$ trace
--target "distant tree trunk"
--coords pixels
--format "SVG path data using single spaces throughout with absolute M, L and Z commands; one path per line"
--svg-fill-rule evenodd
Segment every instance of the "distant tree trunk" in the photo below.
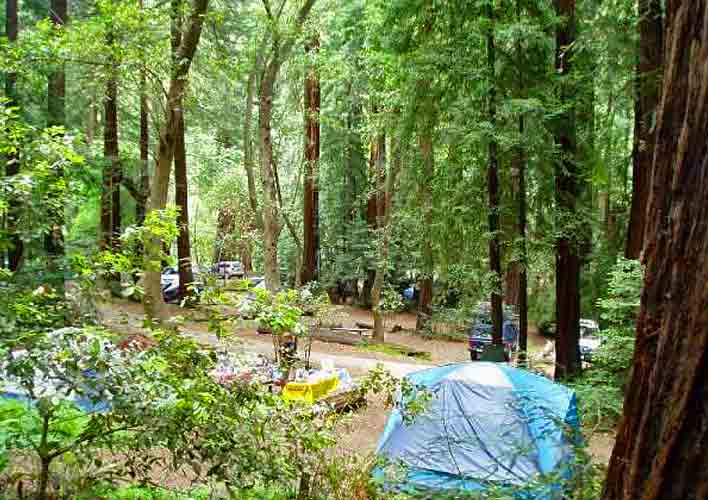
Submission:
M 376 231 L 379 227 L 379 212 L 381 205 L 381 199 L 384 195 L 380 189 L 383 184 L 385 174 L 386 156 L 386 144 L 385 133 L 378 134 L 375 140 L 371 145 L 369 164 L 369 184 L 370 188 L 366 208 L 366 219 L 371 238 L 375 240 L 375 236 Z M 362 292 L 364 305 L 371 308 L 372 302 L 372 289 L 374 285 L 376 270 L 375 265 L 367 270 L 367 277 L 364 283 Z
M 7 226 L 11 245 L 8 251 L 8 266 L 11 271 L 17 271 L 21 265 L 24 247 L 23 241 L 17 233 L 17 219 L 18 215 L 12 206 L 8 207 Z M 6 0 L 6 35 L 10 43 L 16 43 L 19 29 L 18 20 L 18 5 L 17 0 Z M 8 106 L 17 106 L 16 77 L 16 73 L 7 73 L 5 76 L 5 95 L 8 100 Z M 18 155 L 9 155 L 6 162 L 5 175 L 9 177 L 16 175 L 19 171 L 19 160 Z
M 192 269 L 190 240 L 189 233 L 189 218 L 188 185 L 185 133 L 184 108 L 181 95 L 173 111 L 176 116 L 176 136 L 174 145 L 175 193 L 175 203 L 179 210 L 177 221 L 178 234 L 177 239 L 178 271 L 179 276 L 178 295 L 180 300 L 185 298 L 190 294 L 189 285 L 194 281 Z M 171 27 L 172 33 L 171 41 L 173 57 L 173 63 L 176 67 L 178 63 L 176 58 L 178 49 L 181 43 L 182 29 L 182 0 L 172 0 L 172 23 Z
M 273 98 L 273 87 L 277 73 L 278 62 L 277 66 L 269 65 L 263 76 L 260 89 L 259 116 L 259 129 L 261 153 L 261 173 L 264 192 L 263 207 L 263 241 L 264 271 L 266 287 L 269 291 L 277 291 L 280 287 L 280 273 L 277 244 L 282 226 L 280 219 L 280 214 L 277 196 L 273 156 L 271 125 Z
M 516 201 L 518 217 L 517 221 L 518 241 L 517 249 L 518 255 L 515 263 L 518 267 L 518 283 L 517 294 L 515 302 L 519 313 L 519 348 L 521 359 L 525 358 L 527 350 L 528 329 L 527 260 L 526 235 L 527 216 L 526 197 L 526 168 L 527 160 L 525 151 L 523 146 L 519 146 L 512 161 L 517 191 Z M 519 118 L 519 124 L 520 138 L 524 139 L 524 119 L 522 114 Z
M 106 85 L 106 93 L 104 99 L 104 154 L 103 187 L 101 197 L 101 248 L 117 248 L 119 239 L 121 222 L 120 217 L 120 182 L 122 175 L 120 164 L 118 134 L 118 95 L 117 72 L 114 65 Z M 113 33 L 109 31 L 106 42 L 109 47 L 113 44 Z
M 319 268 L 319 200 L 318 171 L 320 151 L 320 84 L 317 69 L 311 68 L 305 80 L 304 96 L 305 112 L 305 167 L 303 205 L 303 242 L 302 283 L 306 283 L 317 279 Z M 307 50 L 317 52 L 319 45 L 319 37 L 314 38 Z
M 65 73 L 63 63 L 49 75 L 47 96 L 48 100 L 48 116 L 47 125 L 52 126 L 66 126 L 65 103 Z M 45 247 L 50 257 L 50 266 L 54 266 L 51 262 L 64 256 L 64 245 L 63 230 L 65 222 L 63 207 L 50 214 L 50 222 L 51 228 L 45 238 Z M 68 0 L 51 0 L 49 9 L 50 19 L 55 26 L 64 26 L 68 21 Z M 64 171 L 59 169 L 54 173 L 59 177 L 63 177 Z
M 491 23 L 487 40 L 487 60 L 489 84 L 488 107 L 488 116 L 492 132 L 488 142 L 489 154 L 487 178 L 489 205 L 489 214 L 488 218 L 490 235 L 489 250 L 490 269 L 494 280 L 494 288 L 491 294 L 491 311 L 493 328 L 492 333 L 492 344 L 502 345 L 502 334 L 503 318 L 501 288 L 502 284 L 501 275 L 501 261 L 499 237 L 499 202 L 500 198 L 498 176 L 498 145 L 493 135 L 496 131 L 496 83 L 495 66 L 496 54 L 494 32 L 494 25 L 495 15 L 493 6 L 490 2 L 487 7 L 487 15 Z
M 349 250 L 352 239 L 352 225 L 359 210 L 358 199 L 360 182 L 359 181 L 366 169 L 366 160 L 362 140 L 358 128 L 361 118 L 361 105 L 358 98 L 352 90 L 350 83 L 349 93 L 351 105 L 347 118 L 347 129 L 346 146 L 344 154 L 343 219 L 344 235 L 342 247 L 345 252 Z M 347 282 L 341 282 L 337 285 L 341 291 L 341 298 L 345 303 L 348 295 L 355 295 L 358 291 L 358 281 L 355 277 Z
M 261 159 L 261 175 L 264 192 L 263 207 L 263 243 L 264 273 L 266 288 L 272 292 L 280 288 L 280 272 L 277 246 L 282 224 L 280 220 L 280 214 L 277 186 L 277 173 L 273 155 L 272 132 L 272 118 L 274 95 L 274 87 L 281 67 L 292 49 L 295 39 L 291 37 L 284 42 L 279 35 L 273 37 L 271 54 L 263 69 L 260 86 L 259 99 L 259 131 Z M 293 31 L 300 31 L 316 0 L 305 0 L 296 17 Z M 267 12 L 272 23 L 277 23 L 278 19 L 274 18 L 272 13 L 268 7 Z
M 181 300 L 189 295 L 189 285 L 194 281 L 191 260 L 191 250 L 189 230 L 188 195 L 188 184 L 185 139 L 185 129 L 183 108 L 178 113 L 177 126 L 178 130 L 175 145 L 174 163 L 175 167 L 175 199 L 179 212 L 177 219 L 178 229 L 177 247 L 179 280 L 179 289 L 178 294 Z
M 150 189 L 149 184 L 150 180 L 149 173 L 149 132 L 148 109 L 148 99 L 146 91 L 146 76 L 143 72 L 141 76 L 140 91 L 140 134 L 139 139 L 140 161 L 140 170 L 139 189 L 140 197 L 136 199 L 136 223 L 142 225 L 145 219 L 146 211 L 146 203 Z
M 625 253 L 627 259 L 638 259 L 643 246 L 646 223 L 646 211 L 650 192 L 651 170 L 655 146 L 655 134 L 653 128 L 654 116 L 659 100 L 659 88 L 662 68 L 663 26 L 661 0 L 638 0 L 639 20 L 638 26 L 639 36 L 639 59 L 636 67 L 635 86 L 635 119 L 634 126 L 632 200 Z
M 256 89 L 256 79 L 263 63 L 263 53 L 265 42 L 262 42 L 257 51 L 256 59 L 254 65 L 249 74 L 246 87 L 246 103 L 244 115 L 242 144 L 244 169 L 247 176 L 247 180 L 250 208 L 252 212 L 255 226 L 262 231 L 263 228 L 263 218 L 261 213 L 258 208 L 258 203 L 256 185 L 255 167 L 252 130 L 252 120 Z
M 372 308 L 374 323 L 373 341 L 381 343 L 385 342 L 385 333 L 383 325 L 383 316 L 380 307 L 380 300 L 384 282 L 388 260 L 390 247 L 391 222 L 396 183 L 402 164 L 400 139 L 393 139 L 391 168 L 387 175 L 378 176 L 378 186 L 383 194 L 379 199 L 379 223 L 381 230 L 378 252 L 378 262 L 372 288 Z
M 166 108 L 164 122 L 160 130 L 156 165 L 151 187 L 148 211 L 164 210 L 167 202 L 170 173 L 177 137 L 177 123 L 179 116 L 176 112 L 179 108 L 187 81 L 187 76 L 200 39 L 204 18 L 208 5 L 208 0 L 193 0 L 191 12 L 176 57 L 177 63 L 173 69 L 166 98 Z M 162 323 L 166 318 L 160 282 L 160 267 L 154 264 L 159 261 L 163 242 L 155 237 L 147 241 L 145 250 L 144 307 L 148 321 Z
M 430 81 L 426 80 L 419 83 L 420 91 L 420 97 L 422 101 L 419 111 L 422 121 L 418 139 L 422 160 L 423 171 L 420 181 L 420 192 L 423 211 L 422 224 L 422 274 L 419 280 L 419 288 L 420 292 L 417 315 L 416 330 L 423 331 L 431 317 L 432 313 L 434 262 L 433 246 L 432 242 L 433 234 L 433 186 L 435 174 L 433 134 L 435 123 L 435 106 L 433 97 L 430 93 Z
M 656 120 L 656 142 L 643 255 L 646 271 L 637 330 L 632 376 L 627 390 L 623 414 L 609 466 L 603 500 L 702 500 L 708 498 L 708 454 L 705 450 L 708 434 L 708 272 L 708 213 L 705 208 L 708 197 L 708 150 L 705 143 L 708 126 L 708 0 L 674 0 L 667 2 L 664 58 L 665 66 L 661 97 Z
M 574 102 L 576 92 L 571 70 L 572 48 L 575 41 L 575 0 L 555 0 L 556 14 L 563 19 L 556 32 L 556 69 L 561 81 L 560 97 L 562 105 L 566 107 L 557 125 L 555 133 L 555 141 L 562 157 L 555 164 L 555 195 L 558 229 L 563 234 L 556 239 L 556 359 L 555 378 L 560 379 L 570 378 L 580 372 L 581 364 L 579 348 L 580 290 L 580 260 L 577 235 L 567 233 L 573 228 L 563 227 L 575 221 L 577 199 L 579 195 L 575 113 Z
M 515 198 L 518 217 L 517 221 L 518 243 L 516 247 L 518 254 L 514 263 L 518 273 L 518 283 L 516 292 L 513 299 L 519 315 L 519 352 L 518 361 L 523 364 L 527 358 L 528 344 L 528 289 L 527 270 L 528 266 L 527 243 L 527 195 L 526 190 L 527 158 L 524 114 L 520 113 L 518 120 L 520 142 L 514 153 L 512 161 L 512 174 L 514 181 Z M 522 99 L 527 97 L 527 86 L 524 76 L 524 62 L 521 58 L 522 54 L 521 40 L 517 40 L 516 51 L 519 58 L 518 63 L 518 85 L 519 95 Z M 521 21 L 520 1 L 516 0 L 516 8 L 517 22 Z

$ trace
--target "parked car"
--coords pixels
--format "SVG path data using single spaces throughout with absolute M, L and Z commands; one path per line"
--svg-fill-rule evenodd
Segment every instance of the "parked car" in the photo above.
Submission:
M 243 267 L 241 262 L 237 261 L 220 261 L 214 265 L 214 273 L 220 277 L 225 279 L 229 279 L 234 277 L 241 278 L 244 276 L 244 272 Z
M 589 319 L 580 319 L 580 333 L 579 346 L 581 359 L 586 362 L 591 362 L 593 354 L 601 344 L 602 340 L 599 334 L 599 326 L 596 321 Z M 539 333 L 544 336 L 553 339 L 556 335 L 556 323 L 551 321 L 545 321 L 539 327 Z
M 173 267 L 166 267 L 161 274 L 161 286 L 164 302 L 174 302 L 178 300 L 179 296 L 179 273 L 177 268 Z M 197 267 L 192 269 L 194 280 L 193 286 L 198 296 L 204 289 L 204 286 L 200 278 L 201 273 Z
M 602 339 L 599 335 L 599 325 L 595 321 L 587 319 L 580 319 L 580 335 L 579 344 L 581 359 L 587 362 L 592 362 L 592 358 L 594 353 L 602 343 Z
M 470 359 L 474 361 L 479 359 L 486 348 L 492 344 L 492 332 L 493 328 L 491 316 L 491 307 L 489 303 L 483 303 L 478 306 L 478 311 L 473 321 L 468 334 L 468 349 L 470 353 Z M 518 347 L 518 331 L 514 323 L 510 314 L 505 311 L 503 316 L 502 337 L 506 359 L 508 360 Z

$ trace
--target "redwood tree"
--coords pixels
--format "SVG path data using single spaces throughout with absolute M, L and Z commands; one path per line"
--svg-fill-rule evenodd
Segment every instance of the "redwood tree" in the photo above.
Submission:
M 643 246 L 646 221 L 646 212 L 651 180 L 651 169 L 655 145 L 653 125 L 657 106 L 659 101 L 659 90 L 662 62 L 663 38 L 663 24 L 661 0 L 638 0 L 639 14 L 639 58 L 636 68 L 635 93 L 635 112 L 633 152 L 632 201 L 625 253 L 627 259 L 638 259 Z
M 304 97 L 305 111 L 305 170 L 303 196 L 303 238 L 302 283 L 306 283 L 317 279 L 319 264 L 319 204 L 318 167 L 320 152 L 320 84 L 317 69 L 311 68 L 305 79 Z M 319 40 L 316 36 L 306 50 L 316 52 L 319 46 Z
M 179 209 L 177 220 L 178 231 L 177 246 L 179 280 L 178 295 L 180 299 L 185 298 L 189 293 L 189 285 L 194 281 L 191 263 L 191 251 L 189 233 L 188 186 L 185 135 L 185 125 L 183 99 L 181 95 L 173 110 L 176 116 L 176 130 L 174 158 L 175 180 L 175 204 Z M 182 0 L 172 0 L 172 39 L 173 65 L 178 65 L 178 51 L 181 41 L 182 20 L 181 12 Z
M 48 77 L 47 102 L 48 119 L 46 123 L 50 126 L 66 126 L 65 97 L 66 90 L 64 65 L 60 62 Z M 64 211 L 58 210 L 50 215 L 51 219 L 51 227 L 45 238 L 45 247 L 49 255 L 56 258 L 64 254 L 63 228 L 64 224 Z M 68 0 L 51 0 L 49 8 L 50 19 L 55 26 L 64 26 L 68 21 Z M 55 173 L 59 176 L 63 176 L 63 172 L 60 170 Z
M 8 266 L 11 271 L 15 271 L 19 268 L 22 258 L 24 245 L 18 234 L 16 234 L 16 222 L 17 214 L 9 206 L 7 225 L 11 246 L 8 250 Z M 15 43 L 17 39 L 19 27 L 18 22 L 18 4 L 17 0 L 6 0 L 6 35 L 9 42 Z M 16 98 L 16 73 L 7 73 L 5 76 L 5 96 L 9 100 L 8 105 L 13 106 L 18 104 Z M 17 155 L 10 155 L 6 162 L 5 175 L 12 176 L 18 173 L 19 169 L 19 163 Z
M 576 204 L 580 193 L 578 181 L 579 171 L 577 157 L 575 110 L 576 87 L 571 70 L 576 27 L 575 14 L 575 0 L 555 0 L 556 13 L 562 19 L 556 30 L 556 68 L 560 81 L 560 103 L 563 108 L 555 130 L 555 140 L 560 157 L 555 163 L 555 192 L 557 231 L 555 246 L 556 292 L 556 378 L 569 378 L 581 371 L 579 345 L 580 293 L 580 272 L 581 264 L 577 239 L 572 226 L 577 216 Z
M 708 44 L 708 0 L 669 0 L 666 5 L 665 68 L 656 124 L 656 142 L 644 248 L 645 278 L 637 329 L 632 379 L 628 386 L 623 415 L 609 467 L 603 498 L 607 500 L 695 500 L 708 498 L 708 452 L 708 301 L 708 213 L 705 208 L 708 197 Z
M 103 187 L 101 195 L 101 248 L 116 247 L 120 233 L 121 220 L 120 195 L 120 185 L 122 174 L 119 155 L 118 128 L 118 93 L 117 68 L 113 65 L 106 86 L 106 94 L 104 98 L 104 155 L 105 163 L 103 171 Z M 110 31 L 107 37 L 107 44 L 110 48 L 113 43 L 113 35 Z
M 490 234 L 489 249 L 490 270 L 494 280 L 491 296 L 492 336 L 493 344 L 502 345 L 502 326 L 503 320 L 501 288 L 501 260 L 499 238 L 499 200 L 498 161 L 498 145 L 493 135 L 489 139 L 487 180 L 489 211 L 488 221 Z M 495 78 L 496 52 L 494 31 L 494 7 L 490 2 L 487 7 L 487 15 L 490 21 L 489 32 L 487 36 L 487 59 L 489 88 L 488 101 L 488 118 L 492 132 L 496 127 L 496 83 Z

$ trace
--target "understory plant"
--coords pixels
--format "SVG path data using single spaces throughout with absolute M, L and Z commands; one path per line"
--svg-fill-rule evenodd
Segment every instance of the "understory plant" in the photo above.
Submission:
M 628 379 L 634 351 L 636 320 L 639 309 L 643 275 L 641 265 L 638 261 L 625 259 L 620 257 L 612 270 L 609 281 L 607 295 L 598 301 L 604 328 L 599 332 L 603 342 L 593 356 L 592 366 L 584 372 L 574 385 L 574 389 L 577 391 L 585 425 L 593 428 L 611 430 L 621 415 L 624 392 Z

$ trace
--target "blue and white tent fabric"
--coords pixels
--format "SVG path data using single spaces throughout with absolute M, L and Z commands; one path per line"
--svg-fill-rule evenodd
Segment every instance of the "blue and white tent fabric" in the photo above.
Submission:
M 500 363 L 475 362 L 448 365 L 425 370 L 408 375 L 409 381 L 433 394 L 426 411 L 407 423 L 404 418 L 404 406 L 399 403 L 390 416 L 380 439 L 377 452 L 391 467 L 400 465 L 403 476 L 397 486 L 404 489 L 451 489 L 473 491 L 486 489 L 493 485 L 522 487 L 538 483 L 541 478 L 556 478 L 555 483 L 531 496 L 537 500 L 557 497 L 562 477 L 568 477 L 573 456 L 572 435 L 579 427 L 575 396 L 571 390 L 535 374 Z M 384 469 L 378 468 L 376 475 L 391 486 Z

